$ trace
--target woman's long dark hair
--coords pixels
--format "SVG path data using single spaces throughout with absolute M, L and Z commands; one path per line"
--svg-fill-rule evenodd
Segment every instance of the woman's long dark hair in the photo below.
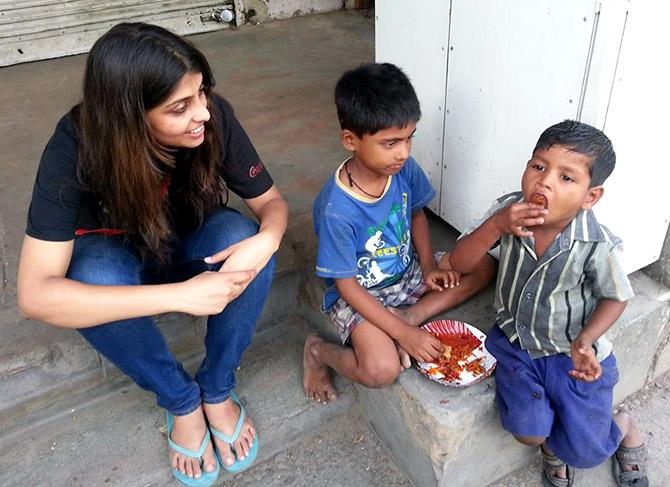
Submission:
M 168 242 L 173 230 L 171 200 L 198 225 L 207 212 L 219 204 L 221 196 L 220 171 L 223 149 L 217 125 L 217 114 L 213 91 L 214 81 L 210 67 L 204 56 L 186 40 L 160 27 L 142 23 L 123 23 L 115 26 L 95 42 L 88 57 L 84 82 L 83 99 L 78 111 L 77 121 L 81 139 L 79 178 L 101 201 L 104 208 L 103 223 L 125 230 L 128 238 L 137 245 L 143 256 L 151 255 L 163 264 L 168 258 Z M 187 73 L 201 73 L 211 117 L 207 123 L 204 142 L 198 148 L 175 150 L 161 145 L 154 137 L 146 119 L 146 113 L 166 100 Z M 179 192 L 179 202 L 167 198 L 162 188 L 171 172 L 174 178 L 170 187 Z

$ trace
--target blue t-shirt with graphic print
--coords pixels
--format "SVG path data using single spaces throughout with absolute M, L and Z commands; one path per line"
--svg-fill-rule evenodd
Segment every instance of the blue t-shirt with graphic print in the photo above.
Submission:
M 411 213 L 427 205 L 435 195 L 433 188 L 416 161 L 410 156 L 398 174 L 391 176 L 383 195 L 378 199 L 369 199 L 355 193 L 338 179 L 343 163 L 329 179 L 316 198 L 313 208 L 313 221 L 318 240 L 316 275 L 326 278 L 328 289 L 324 297 L 323 308 L 328 309 L 340 297 L 332 279 L 355 277 L 361 286 L 368 288 L 383 288 L 396 282 L 403 274 L 413 259 L 410 230 Z

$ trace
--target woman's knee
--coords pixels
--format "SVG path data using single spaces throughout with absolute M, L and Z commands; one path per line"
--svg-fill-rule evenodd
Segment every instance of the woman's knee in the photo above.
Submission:
M 209 234 L 218 236 L 220 241 L 214 244 L 218 249 L 212 249 L 212 253 L 251 237 L 257 234 L 259 229 L 259 225 L 250 219 L 236 211 L 228 208 L 223 208 L 210 215 L 205 221 L 203 225 L 203 230 Z
M 126 268 L 111 263 L 108 265 L 100 265 L 86 266 L 78 265 L 72 266 L 68 269 L 67 278 L 87 284 L 98 285 L 137 285 L 141 284 L 140 274 L 137 270 Z
M 369 388 L 382 388 L 391 385 L 397 378 L 401 370 L 399 360 L 383 360 L 379 361 L 372 361 L 364 363 L 360 365 L 359 375 L 360 383 Z
M 546 441 L 546 437 L 536 436 L 528 436 L 514 435 L 514 438 L 519 442 L 523 444 L 528 446 L 537 447 L 541 445 Z
M 140 271 L 141 265 L 140 257 L 120 248 L 112 248 L 101 246 L 97 248 L 93 247 L 85 252 L 78 253 L 76 248 L 66 275 L 70 279 L 87 284 L 100 285 L 136 285 L 141 283 Z

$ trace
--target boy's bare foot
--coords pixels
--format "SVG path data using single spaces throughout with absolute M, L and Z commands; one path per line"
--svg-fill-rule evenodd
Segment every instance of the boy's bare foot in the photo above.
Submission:
M 417 326 L 418 322 L 415 316 L 412 314 L 411 307 L 401 308 L 397 308 L 389 307 L 388 310 L 392 313 L 398 316 L 405 321 L 413 326 Z M 409 354 L 396 342 L 401 368 L 404 370 L 411 367 L 411 358 Z
M 193 451 L 198 451 L 205 436 L 207 427 L 202 408 L 199 407 L 197 410 L 189 414 L 182 416 L 173 415 L 173 427 L 170 439 L 178 445 Z M 187 456 L 170 449 L 169 453 L 172 467 L 192 478 L 201 478 L 201 466 L 198 459 Z M 216 461 L 211 442 L 210 442 L 202 456 L 203 469 L 207 472 L 213 472 L 216 468 Z
M 204 411 L 211 426 L 228 437 L 233 435 L 240 415 L 240 407 L 229 397 L 226 401 L 216 404 L 203 404 Z M 255 429 L 248 416 L 246 414 L 243 425 L 237 440 L 233 445 L 235 453 L 231 450 L 231 446 L 227 443 L 213 436 L 212 437 L 214 441 L 220 457 L 225 466 L 232 466 L 236 459 L 243 460 L 248 454 L 254 441 Z
M 337 396 L 330 377 L 329 371 L 327 366 L 319 362 L 314 349 L 316 344 L 324 342 L 322 339 L 314 335 L 309 335 L 305 342 L 303 357 L 303 384 L 305 392 L 310 399 L 323 404 L 336 400 Z
M 409 368 L 410 366 L 411 368 L 411 358 L 409 354 L 396 342 L 396 345 L 398 352 L 401 368 L 404 370 Z

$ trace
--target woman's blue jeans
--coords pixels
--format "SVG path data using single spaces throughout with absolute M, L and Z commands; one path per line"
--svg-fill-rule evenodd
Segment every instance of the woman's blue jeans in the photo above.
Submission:
M 225 401 L 235 385 L 235 371 L 238 367 L 243 353 L 251 342 L 255 327 L 271 285 L 275 262 L 273 257 L 239 297 L 228 304 L 221 314 L 208 317 L 205 344 L 206 355 L 193 379 L 168 350 L 165 340 L 151 316 L 118 321 L 77 330 L 91 345 L 143 388 L 156 394 L 158 405 L 176 415 L 184 415 L 194 411 L 203 402 L 213 404 Z M 175 240 L 169 269 L 159 272 L 158 267 L 150 262 L 143 262 L 137 250 L 120 237 L 108 237 L 92 234 L 76 238 L 67 277 L 84 283 L 102 285 L 135 285 L 182 281 L 207 270 L 217 270 L 221 264 L 207 265 L 202 259 L 257 233 L 258 225 L 231 208 L 223 208 L 208 216 L 199 229 Z

